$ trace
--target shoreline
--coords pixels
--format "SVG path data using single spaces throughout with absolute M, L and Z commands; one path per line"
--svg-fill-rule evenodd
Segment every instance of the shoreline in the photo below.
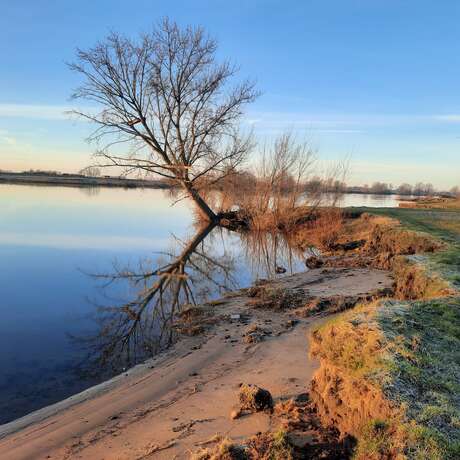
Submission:
M 236 402 L 237 380 L 248 381 L 269 388 L 275 398 L 305 392 L 316 368 L 316 363 L 308 358 L 307 332 L 325 318 L 321 314 L 304 319 L 293 316 L 292 311 L 269 311 L 251 306 L 246 290 L 241 290 L 215 304 L 212 311 L 219 321 L 202 335 L 181 338 L 172 348 L 118 376 L 58 403 L 44 408 L 0 427 L 0 455 L 12 459 L 40 458 L 84 458 L 103 458 L 102 452 L 110 452 L 120 458 L 172 458 L 173 453 L 179 458 L 187 458 L 186 453 L 217 432 L 227 433 L 229 429 L 242 438 L 270 428 L 270 417 L 265 414 L 253 414 L 235 422 L 229 419 L 230 408 Z M 393 282 L 387 272 L 371 269 L 314 269 L 269 282 L 270 287 L 308 291 L 309 295 L 356 295 L 389 285 Z M 243 330 L 254 323 L 268 331 L 261 342 L 247 343 Z M 230 315 L 237 313 L 242 317 L 238 320 L 232 320 Z M 156 450 L 155 446 L 171 446 Z M 200 430 L 192 429 L 199 423 Z M 155 426 L 154 434 L 148 427 Z

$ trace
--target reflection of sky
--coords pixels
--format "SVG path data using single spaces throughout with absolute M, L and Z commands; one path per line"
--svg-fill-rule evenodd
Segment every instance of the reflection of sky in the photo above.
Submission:
M 172 232 L 184 239 L 191 230 L 191 215 L 184 201 L 171 208 L 170 200 L 164 198 L 164 192 L 159 190 L 144 190 L 101 189 L 92 196 L 81 189 L 60 187 L 44 187 L 0 185 L 0 286 L 1 294 L 0 313 L 2 317 L 0 327 L 0 413 L 6 400 L 14 396 L 8 392 L 18 389 L 26 394 L 31 390 L 28 386 L 42 375 L 41 380 L 66 378 L 68 374 L 61 374 L 74 358 L 76 351 L 68 340 L 68 333 L 78 333 L 94 326 L 86 318 L 95 310 L 90 300 L 103 301 L 95 281 L 82 272 L 98 273 L 111 271 L 113 262 L 136 264 L 140 257 L 155 257 L 154 253 L 165 249 L 170 242 Z M 126 286 L 118 286 L 110 294 L 125 298 L 128 294 Z M 69 391 L 82 389 L 76 386 L 62 389 L 61 397 L 67 396 Z M 40 396 L 29 395 L 32 400 L 41 401 Z M 43 382 L 44 389 L 50 383 Z M 41 385 L 37 383 L 37 392 Z
M 148 248 L 158 251 L 165 247 L 169 242 L 169 238 L 158 238 L 119 236 L 115 235 L 111 236 L 99 235 L 69 234 L 55 234 L 14 233 L 2 232 L 0 235 L 0 245 L 32 246 L 65 249 L 96 249 L 117 251 L 139 250 Z
M 0 207 L 2 211 L 2 220 L 0 224 L 0 244 L 18 244 L 68 248 L 101 248 L 121 251 L 135 249 L 157 249 L 159 240 L 162 246 L 171 233 L 179 232 L 190 226 L 191 218 L 184 201 L 171 207 L 170 200 L 164 200 L 165 192 L 158 190 L 145 190 L 101 189 L 97 195 L 90 196 L 80 189 L 59 187 L 8 186 L 0 185 Z

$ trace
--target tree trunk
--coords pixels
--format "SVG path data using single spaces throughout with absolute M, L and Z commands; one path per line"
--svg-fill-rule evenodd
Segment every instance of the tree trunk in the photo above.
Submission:
M 199 210 L 204 217 L 211 222 L 217 222 L 219 219 L 217 215 L 213 211 L 199 194 L 197 190 L 193 186 L 190 182 L 182 181 L 182 184 L 191 197 L 199 208 Z

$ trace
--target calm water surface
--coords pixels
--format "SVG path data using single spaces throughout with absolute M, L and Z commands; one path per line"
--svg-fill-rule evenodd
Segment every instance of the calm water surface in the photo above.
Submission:
M 75 371 L 87 352 L 70 337 L 90 335 L 97 330 L 94 321 L 95 306 L 128 301 L 133 294 L 132 288 L 121 282 L 104 289 L 89 273 L 112 273 L 115 267 L 136 266 L 140 260 L 149 259 L 153 267 L 164 252 L 177 253 L 195 234 L 190 202 L 182 201 L 172 206 L 173 199 L 163 190 L 88 189 L 13 185 L 0 185 L 0 288 L 1 293 L 0 310 L 2 320 L 0 324 L 0 423 L 5 423 L 84 389 L 100 381 L 102 376 L 83 376 Z M 255 279 L 272 275 L 276 264 L 285 267 L 292 272 L 302 268 L 302 255 L 290 253 L 282 241 L 256 242 L 241 241 L 237 234 L 214 230 L 202 248 L 205 253 L 226 261 L 231 268 L 229 279 L 219 281 L 219 286 L 199 286 L 201 299 L 216 297 L 227 287 L 231 289 L 248 285 Z M 341 203 L 346 206 L 397 206 L 395 196 L 347 195 Z

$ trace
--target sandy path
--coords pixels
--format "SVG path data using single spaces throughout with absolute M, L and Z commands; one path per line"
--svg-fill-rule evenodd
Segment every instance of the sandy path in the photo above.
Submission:
M 265 414 L 248 415 L 236 420 L 230 420 L 229 415 L 237 400 L 239 382 L 254 383 L 268 389 L 275 398 L 292 396 L 306 391 L 316 365 L 308 359 L 308 331 L 319 319 L 302 320 L 294 328 L 287 325 L 289 314 L 260 310 L 250 310 L 250 321 L 272 332 L 264 342 L 248 345 L 241 339 L 246 326 L 240 321 L 223 320 L 204 337 L 185 339 L 167 353 L 133 370 L 98 389 L 90 391 L 55 408 L 48 408 L 11 424 L 0 426 L 0 459 L 58 459 L 71 458 L 94 459 L 133 459 L 150 458 L 159 459 L 188 458 L 191 451 L 217 433 L 238 439 L 270 428 L 270 417 Z M 390 285 L 391 281 L 386 273 L 378 270 L 358 269 L 354 270 L 330 270 L 327 275 L 316 270 L 281 279 L 277 282 L 284 287 L 300 288 L 312 295 L 354 295 Z M 248 313 L 247 298 L 241 296 L 231 299 L 217 308 L 220 314 Z

